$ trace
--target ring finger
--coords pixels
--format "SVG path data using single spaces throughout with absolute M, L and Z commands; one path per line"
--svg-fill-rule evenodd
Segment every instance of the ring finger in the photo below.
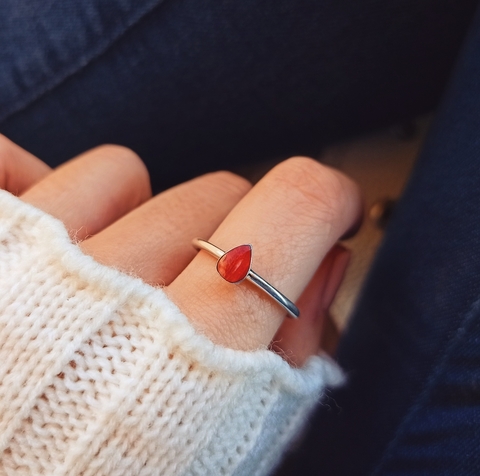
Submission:
M 225 251 L 247 242 L 252 245 L 254 258 L 252 266 L 259 274 L 293 301 L 296 301 L 313 276 L 321 261 L 335 242 L 357 223 L 361 213 L 361 202 L 357 186 L 349 179 L 337 171 L 306 158 L 293 158 L 276 167 L 257 184 L 231 212 L 209 240 Z M 285 315 L 285 311 L 272 299 L 247 282 L 237 285 L 228 284 L 215 272 L 215 261 L 205 252 L 200 252 L 190 264 L 167 289 L 169 296 L 194 323 L 199 328 L 217 343 L 242 350 L 249 350 L 267 346 L 277 331 Z

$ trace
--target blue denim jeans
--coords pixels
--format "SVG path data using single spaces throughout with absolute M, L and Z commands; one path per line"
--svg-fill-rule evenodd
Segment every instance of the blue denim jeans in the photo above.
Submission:
M 150 169 L 155 191 L 208 170 L 296 154 L 317 154 L 326 143 L 387 124 L 397 123 L 432 109 L 438 102 L 477 0 L 303 0 L 295 2 L 287 0 L 202 0 L 119 0 L 1 0 L 0 11 L 0 131 L 53 166 L 89 148 L 102 143 L 121 143 L 137 151 Z
M 260 159 L 318 152 L 326 143 L 379 126 L 408 119 L 437 106 L 477 2 L 445 0 L 355 0 L 254 1 L 190 0 L 3 0 L 0 4 L 0 131 L 53 166 L 92 146 L 107 142 L 121 143 L 136 150 L 149 166 L 155 190 L 214 168 L 230 168 Z M 350 325 L 341 342 L 338 358 L 350 375 L 348 386 L 332 393 L 318 408 L 303 444 L 278 471 L 278 475 L 480 475 L 480 19 L 476 17 L 424 149 L 403 198 L 396 209 Z
M 451 81 L 408 186 L 396 209 L 350 325 L 341 342 L 337 358 L 350 375 L 347 387 L 330 394 L 329 399 L 319 407 L 304 445 L 285 465 L 281 474 L 407 476 L 480 475 L 480 79 L 480 15 L 477 15 Z

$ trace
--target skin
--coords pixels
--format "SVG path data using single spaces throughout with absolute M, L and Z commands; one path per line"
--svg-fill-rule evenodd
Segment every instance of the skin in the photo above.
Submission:
M 254 187 L 241 177 L 228 172 L 216 172 L 199 177 L 152 197 L 148 173 L 142 161 L 134 152 L 121 146 L 107 145 L 90 150 L 54 170 L 0 134 L 0 187 L 17 195 L 23 200 L 62 220 L 71 236 L 85 252 L 100 262 L 138 276 L 151 285 L 164 286 L 166 292 L 198 330 L 217 343 L 234 349 L 247 350 L 269 347 L 295 365 L 300 365 L 311 355 L 321 351 L 322 339 L 331 334 L 331 325 L 328 321 L 328 310 L 348 264 L 349 253 L 335 242 L 357 228 L 361 220 L 362 206 L 358 187 L 346 176 L 309 158 L 297 157 L 286 160 L 274 168 Z M 246 242 L 253 245 L 253 269 L 299 305 L 302 317 L 298 320 L 286 319 L 284 311 L 270 298 L 247 282 L 237 285 L 228 284 L 215 272 L 215 260 L 205 252 L 196 252 L 191 245 L 192 237 L 206 238 L 225 250 Z

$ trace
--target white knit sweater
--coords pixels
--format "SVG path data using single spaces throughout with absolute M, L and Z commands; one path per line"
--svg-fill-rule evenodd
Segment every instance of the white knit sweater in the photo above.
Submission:
M 0 475 L 248 475 L 262 475 L 270 473 L 320 395 L 325 384 L 339 384 L 343 377 L 337 366 L 326 357 L 314 357 L 301 369 L 292 369 L 282 358 L 267 350 L 243 352 L 217 346 L 196 331 L 162 290 L 97 263 L 71 242 L 62 223 L 4 191 L 0 191 Z

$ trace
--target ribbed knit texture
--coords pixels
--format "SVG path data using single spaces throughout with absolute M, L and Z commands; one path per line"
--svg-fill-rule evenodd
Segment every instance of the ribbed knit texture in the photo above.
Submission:
M 324 385 L 341 383 L 342 373 L 329 358 L 312 357 L 303 369 L 292 369 L 282 358 L 267 350 L 243 352 L 217 346 L 196 331 L 162 290 L 97 263 L 71 242 L 62 223 L 4 191 L 0 191 L 0 475 L 249 475 L 264 475 L 270 472 L 320 396 Z

